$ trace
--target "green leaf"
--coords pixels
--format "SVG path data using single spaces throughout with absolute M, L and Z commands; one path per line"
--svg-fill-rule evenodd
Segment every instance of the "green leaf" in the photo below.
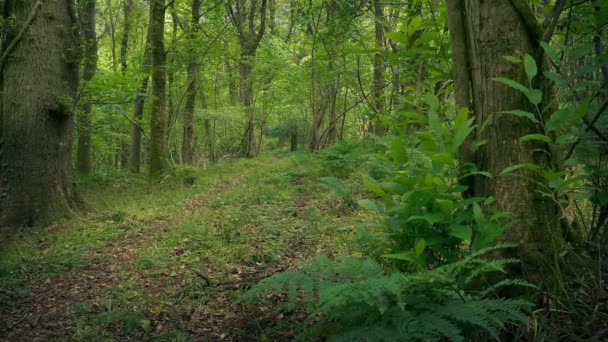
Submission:
M 508 167 L 504 169 L 501 173 L 501 175 L 505 175 L 513 172 L 519 169 L 526 169 L 535 171 L 539 169 L 540 168 L 538 165 L 530 163 L 522 163 L 524 164 L 519 164 Z
M 475 171 L 463 175 L 458 178 L 459 179 L 463 179 L 467 177 L 474 176 L 478 176 L 476 175 L 483 176 L 489 178 L 493 178 L 491 174 L 492 173 L 490 173 L 486 171 Z
M 424 251 L 426 247 L 426 241 L 423 239 L 418 239 L 415 244 L 414 248 L 414 252 L 416 256 L 421 256 Z
M 148 332 L 150 330 L 151 324 L 150 320 L 147 320 L 143 319 L 145 320 L 140 320 L 139 325 L 140 323 L 141 328 L 146 332 Z
M 569 128 L 569 126 L 575 122 L 579 121 L 581 119 L 577 115 L 571 108 L 565 107 L 553 113 L 548 120 L 546 126 L 547 131 L 553 131 L 559 129 L 565 129 Z
M 459 148 L 473 130 L 472 126 L 473 120 L 468 118 L 469 114 L 467 108 L 462 108 L 458 113 L 454 121 L 454 135 L 452 152 L 457 153 Z
M 499 113 L 504 114 L 511 114 L 519 117 L 523 117 L 526 118 L 535 123 L 536 123 L 540 122 L 536 119 L 534 114 L 530 112 L 522 110 L 511 110 L 509 111 L 503 111 Z
M 401 139 L 397 139 L 392 142 L 391 147 L 391 156 L 393 160 L 399 163 L 404 163 L 408 161 L 408 158 L 407 151 L 405 148 L 403 141 Z
M 558 54 L 556 50 L 547 43 L 541 41 L 540 44 L 549 58 L 553 61 L 560 65 L 561 61 Z
M 469 227 L 462 225 L 452 225 L 454 226 L 450 226 L 450 235 L 464 241 L 470 241 L 472 236 L 472 229 Z
M 579 200 L 588 200 L 592 198 L 594 196 L 590 193 L 586 192 L 577 192 L 575 193 L 574 194 L 574 199 Z
M 403 253 L 388 254 L 382 255 L 383 258 L 395 260 L 405 261 L 414 263 L 418 263 L 419 261 L 413 252 L 401 252 Z
M 418 220 L 425 221 L 430 225 L 432 225 L 441 221 L 446 217 L 443 214 L 439 213 L 428 213 L 423 215 L 411 216 L 407 221 L 409 222 Z
M 545 135 L 541 134 L 528 134 L 530 135 L 521 136 L 519 140 L 523 142 L 533 140 L 540 141 L 548 143 L 552 143 L 552 139 L 549 137 Z
M 516 64 L 520 64 L 521 62 L 521 58 L 513 56 L 503 56 L 504 59 L 512 63 Z
M 450 214 L 453 209 L 454 205 L 453 201 L 449 200 L 441 199 L 435 199 L 435 201 L 438 205 L 444 212 Z
M 541 90 L 537 89 L 528 89 L 525 93 L 525 94 L 530 102 L 531 103 L 535 105 L 541 104 L 543 96 L 543 92 Z
M 502 77 L 498 77 L 496 78 L 491 78 L 491 80 L 493 80 L 508 86 L 521 92 L 525 94 L 530 90 L 525 86 L 518 82 L 507 78 Z
M 409 40 L 408 36 L 403 32 L 399 31 L 395 31 L 397 32 L 388 32 L 386 33 L 386 37 L 395 42 L 401 44 L 407 44 Z
M 528 54 L 525 54 L 524 59 L 524 66 L 527 76 L 531 79 L 532 79 L 538 74 L 538 70 L 536 62 L 533 57 Z
M 377 204 L 376 202 L 368 199 L 362 199 L 357 202 L 360 206 L 370 211 L 379 212 L 383 211 L 382 210 Z
M 557 85 L 562 88 L 566 87 L 567 85 L 567 81 L 559 74 L 554 72 L 548 71 L 546 71 L 542 74 L 546 77 L 551 80 Z
M 482 227 L 485 226 L 486 222 L 486 220 L 482 210 L 478 203 L 473 203 L 473 216 L 478 226 Z

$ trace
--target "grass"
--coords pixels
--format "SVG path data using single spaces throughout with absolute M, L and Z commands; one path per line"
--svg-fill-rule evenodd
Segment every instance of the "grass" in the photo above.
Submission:
M 342 150 L 331 158 L 300 153 L 221 162 L 204 170 L 178 169 L 156 185 L 137 177 L 101 178 L 83 178 L 80 182 L 81 193 L 94 211 L 44 228 L 29 229 L 0 242 L 0 322 L 0 336 L 16 339 L 132 340 L 188 340 L 189 335 L 208 340 L 221 339 L 243 340 L 248 336 L 255 340 L 261 336 L 285 336 L 287 321 L 276 324 L 249 316 L 232 304 L 242 289 L 275 272 L 292 267 L 299 261 L 318 254 L 333 255 L 352 252 L 355 227 L 370 219 L 370 214 L 362 210 L 346 208 L 319 179 L 334 173 L 352 188 L 361 182 L 356 169 L 346 173 L 339 167 L 349 155 Z

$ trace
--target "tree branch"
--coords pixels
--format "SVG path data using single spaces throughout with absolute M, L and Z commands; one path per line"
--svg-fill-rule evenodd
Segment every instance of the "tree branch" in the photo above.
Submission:
M 545 42 L 549 42 L 551 39 L 555 30 L 557 24 L 566 4 L 567 0 L 556 0 L 556 2 L 550 13 L 547 17 L 542 24 L 542 27 L 544 31 L 541 39 Z
M 526 0 L 510 0 L 511 4 L 519 15 L 523 22 L 532 39 L 536 42 L 543 38 L 543 29 L 539 23 L 531 9 Z
M 36 16 L 43 3 L 43 0 L 38 0 L 34 5 L 29 16 L 25 22 L 24 25 L 15 37 L 9 44 L 0 58 L 0 72 L 2 71 L 9 54 L 13 51 L 16 46 L 23 37 L 32 23 Z

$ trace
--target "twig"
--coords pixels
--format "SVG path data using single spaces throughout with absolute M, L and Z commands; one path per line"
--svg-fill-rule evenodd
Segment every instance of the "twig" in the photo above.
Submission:
M 29 16 L 20 31 L 10 43 L 0 58 L 0 71 L 2 70 L 8 56 L 16 46 L 23 37 L 37 15 L 38 11 L 43 4 L 43 0 L 38 0 L 35 4 Z

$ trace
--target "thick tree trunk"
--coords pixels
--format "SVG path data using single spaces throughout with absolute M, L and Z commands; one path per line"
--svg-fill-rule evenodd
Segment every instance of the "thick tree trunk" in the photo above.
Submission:
M 2 95 L 0 121 L 0 226 L 27 225 L 46 222 L 66 213 L 78 204 L 73 177 L 71 151 L 73 124 L 73 106 L 79 79 L 79 57 L 76 52 L 77 38 L 74 33 L 76 14 L 71 0 L 37 2 L 33 0 L 10 0 L 11 13 L 4 14 L 14 17 L 19 27 L 23 27 L 28 17 L 34 12 L 35 17 L 21 38 L 16 43 L 1 67 Z M 12 41 L 16 37 L 8 36 L 6 41 Z
M 197 84 L 198 69 L 196 64 L 192 61 L 187 65 L 188 82 L 186 103 L 184 110 L 184 115 L 182 149 L 182 162 L 186 164 L 192 164 L 194 156 L 194 143 L 195 139 L 194 118 L 194 113 L 198 83 Z M 192 0 L 192 12 L 191 25 L 189 33 L 189 37 L 193 42 L 195 39 L 200 17 L 201 0 Z
M 95 20 L 96 4 L 96 0 L 90 0 L 85 2 L 80 13 L 80 19 L 82 35 L 82 44 L 84 52 L 82 76 L 83 82 L 90 82 L 96 74 L 98 56 Z M 93 172 L 92 151 L 92 125 L 91 121 L 92 109 L 92 105 L 88 102 L 83 104 L 77 117 L 77 129 L 78 133 L 77 144 L 77 154 L 76 169 L 79 174 L 89 174 Z
M 506 168 L 517 164 L 532 163 L 550 169 L 558 162 L 546 152 L 547 146 L 531 141 L 523 142 L 518 138 L 530 134 L 543 134 L 542 126 L 531 123 L 528 119 L 510 115 L 500 115 L 502 111 L 518 109 L 536 113 L 536 109 L 522 93 L 490 79 L 494 77 L 505 77 L 524 84 L 528 83 L 522 66 L 506 61 L 503 57 L 523 52 L 535 57 L 541 70 L 543 65 L 537 38 L 533 33 L 529 22 L 525 22 L 526 13 L 518 12 L 511 0 L 478 1 L 448 0 L 448 12 L 455 66 L 456 98 L 459 106 L 472 108 L 477 127 L 485 126 L 484 130 L 476 129 L 474 140 L 488 141 L 475 152 L 468 151 L 462 160 L 474 162 L 479 170 L 489 171 L 494 178 L 478 177 L 468 184 L 472 187 L 470 194 L 474 196 L 494 196 L 497 209 L 512 212 L 515 220 L 504 238 L 508 241 L 518 243 L 526 250 L 549 249 L 560 238 L 560 213 L 558 205 L 551 199 L 539 193 L 540 188 L 535 182 L 543 182 L 539 175 L 529 171 L 522 172 L 523 177 L 501 176 L 501 172 Z M 536 88 L 545 90 L 545 104 L 540 103 L 539 108 L 544 108 L 551 99 L 546 90 L 550 88 L 542 78 L 537 77 Z
M 151 175 L 158 175 L 164 173 L 168 167 L 165 132 L 166 126 L 165 118 L 166 104 L 166 54 L 164 44 L 165 4 L 165 0 L 152 0 L 150 7 L 150 38 L 152 62 L 152 107 L 151 124 L 150 147 L 150 156 L 149 171 Z

